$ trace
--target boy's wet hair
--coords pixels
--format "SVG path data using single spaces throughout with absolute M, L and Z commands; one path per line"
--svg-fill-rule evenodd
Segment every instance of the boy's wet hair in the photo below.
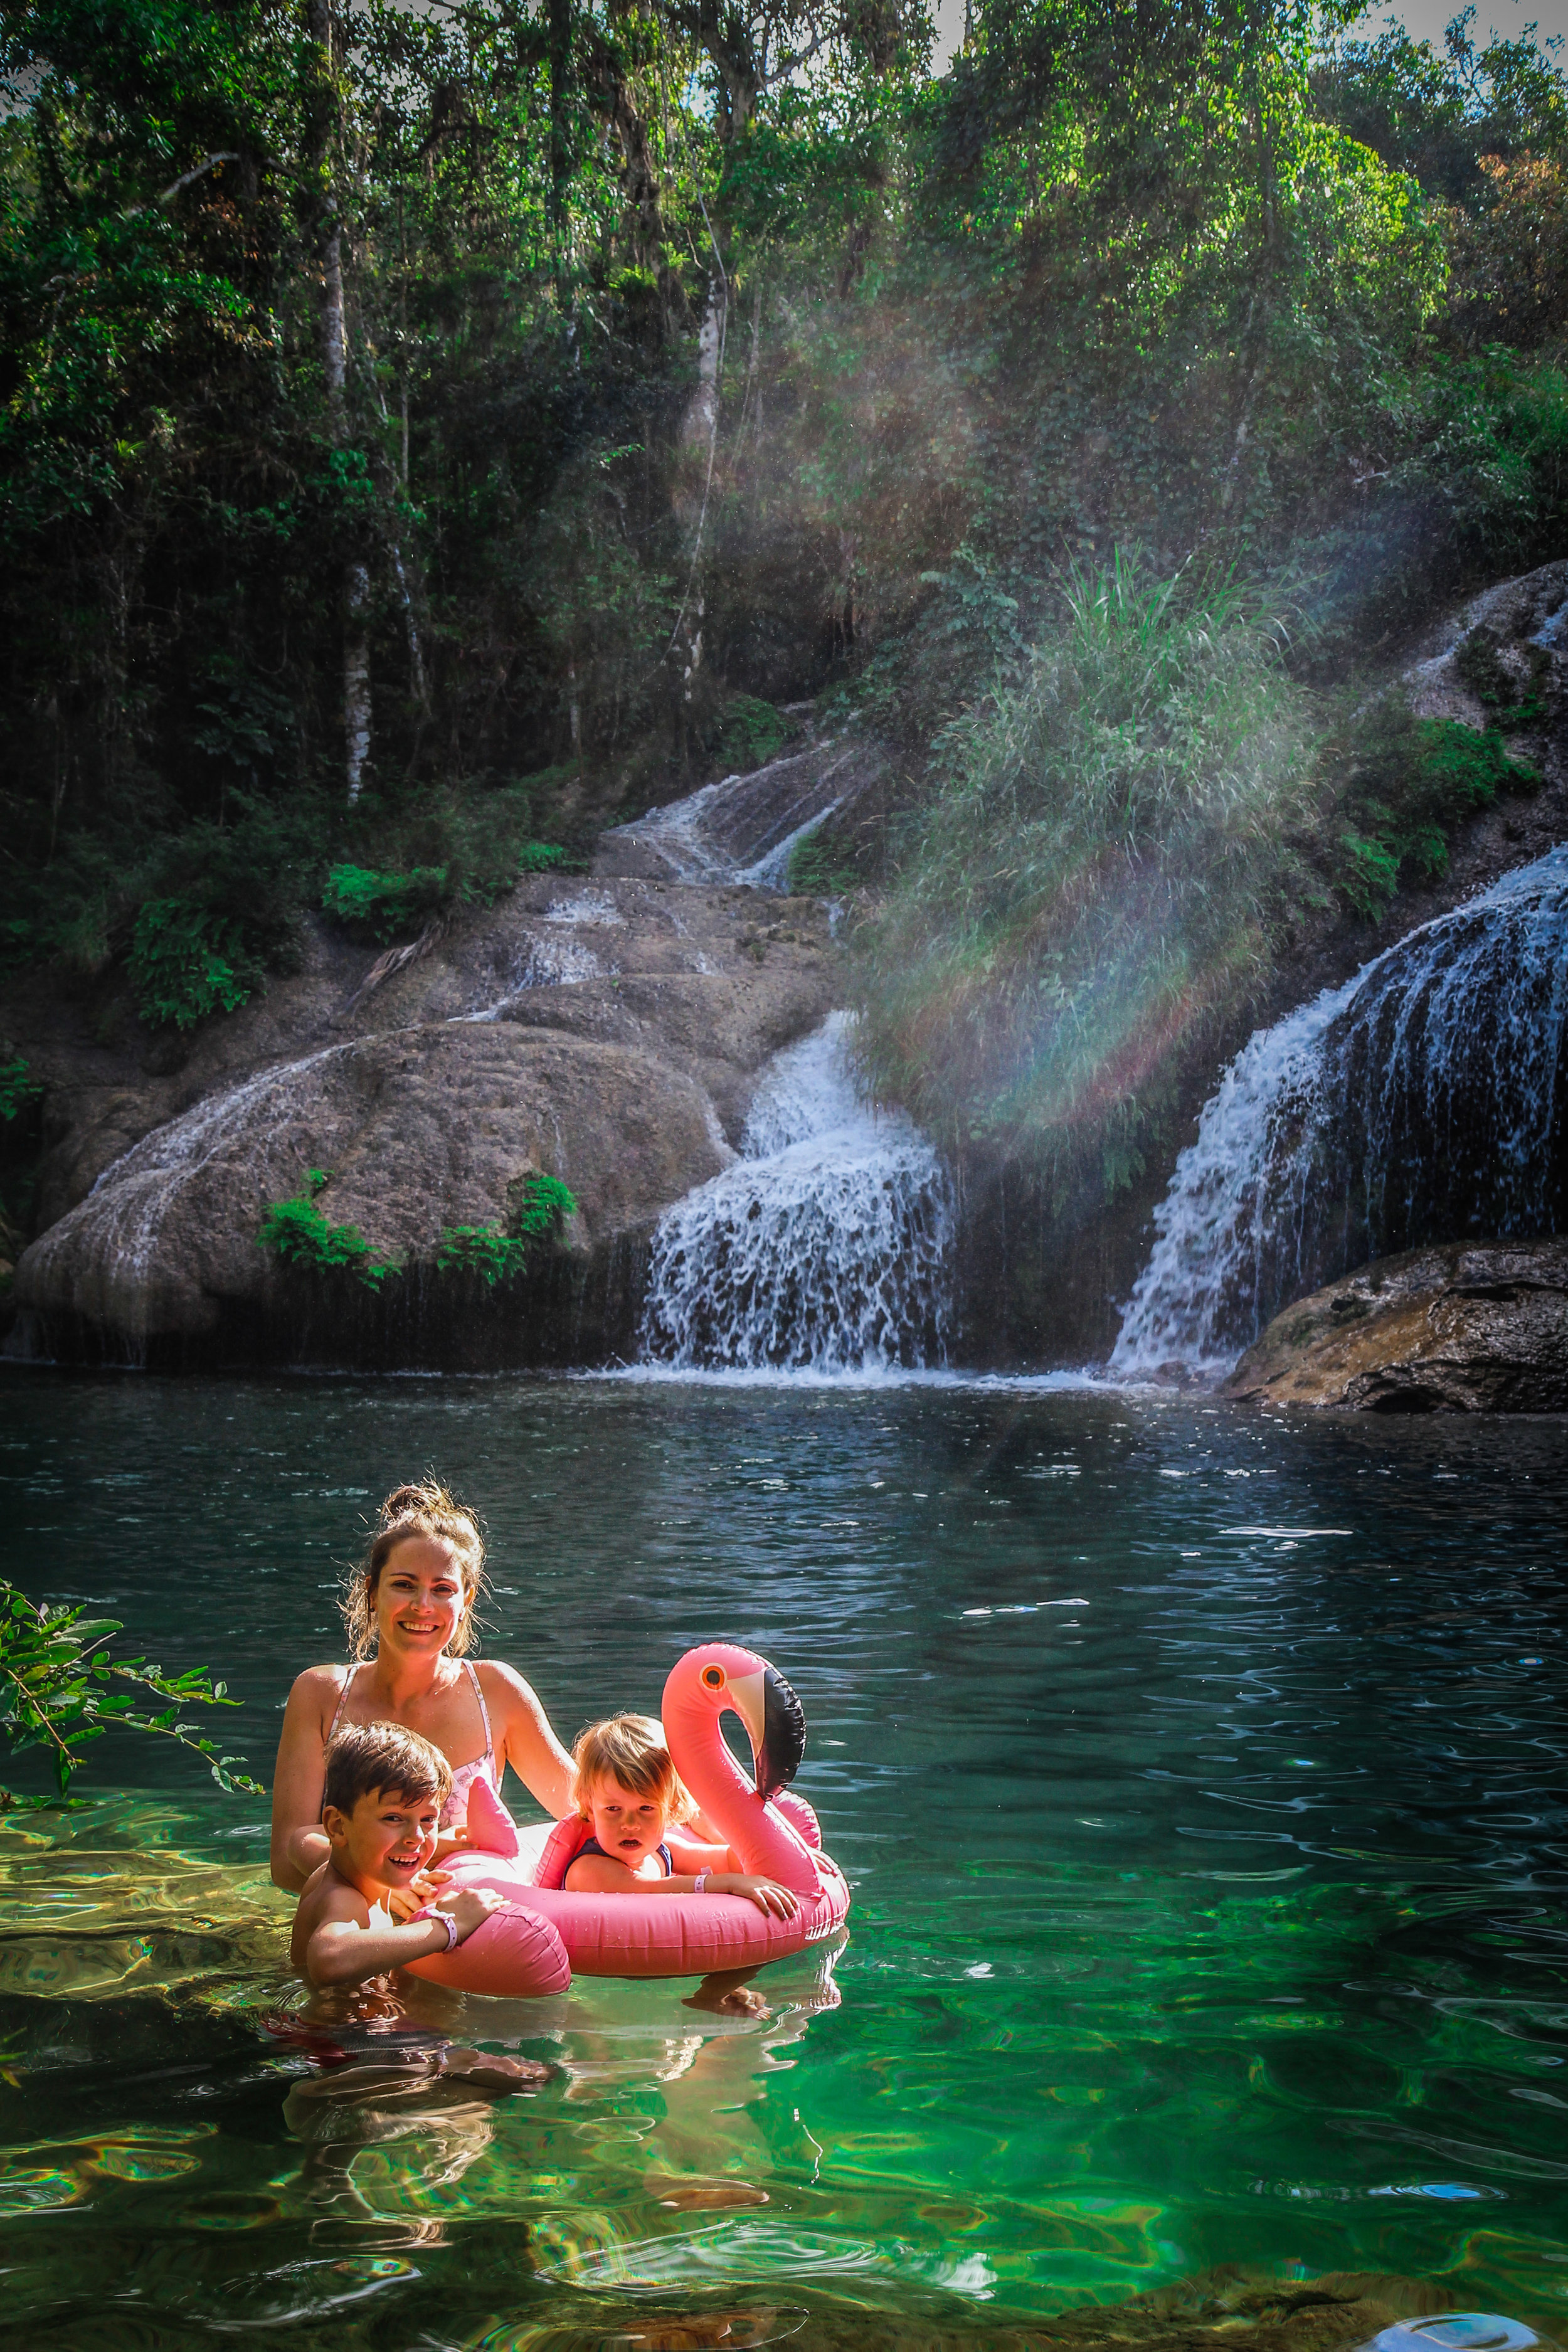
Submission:
M 661 1725 L 657 1719 L 625 1712 L 585 1727 L 574 1744 L 572 1796 L 575 1810 L 584 1818 L 590 1817 L 593 1788 L 602 1780 L 612 1780 L 637 1795 L 660 1803 L 668 1821 L 683 1822 L 694 1809 L 692 1800 L 677 1775 Z
M 393 1722 L 383 1720 L 362 1726 L 348 1726 L 334 1735 L 327 1749 L 322 1804 L 350 1815 L 362 1797 L 369 1793 L 394 1795 L 408 1803 L 433 1797 L 444 1803 L 451 1787 L 452 1770 L 444 1754 L 423 1736 Z

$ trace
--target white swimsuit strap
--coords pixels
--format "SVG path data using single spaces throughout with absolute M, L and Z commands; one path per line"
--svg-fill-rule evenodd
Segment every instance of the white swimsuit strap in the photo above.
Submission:
M 352 1683 L 358 1669 L 358 1663 L 349 1664 L 340 1689 L 336 1707 L 328 1729 L 327 1741 L 329 1745 L 338 1727 Z
M 493 1753 L 493 1740 L 489 1717 L 481 1685 L 476 1666 L 469 1660 L 464 1662 L 479 1708 L 485 1738 L 485 1747 L 482 1757 L 476 1760 L 481 1763 L 491 1760 Z

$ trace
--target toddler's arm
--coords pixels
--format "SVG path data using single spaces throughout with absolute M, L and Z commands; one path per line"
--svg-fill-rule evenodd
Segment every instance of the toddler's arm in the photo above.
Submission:
M 623 1864 L 608 1856 L 580 1855 L 566 1873 L 566 1891 L 662 1895 L 698 1893 L 697 1874 L 682 1872 L 658 1879 L 638 1877 Z M 703 1892 L 737 1894 L 753 1902 L 761 1911 L 786 1919 L 795 1917 L 802 1900 L 795 1892 L 765 1877 L 727 1870 L 708 1871 Z M 729 1859 L 728 1848 L 716 1850 Z

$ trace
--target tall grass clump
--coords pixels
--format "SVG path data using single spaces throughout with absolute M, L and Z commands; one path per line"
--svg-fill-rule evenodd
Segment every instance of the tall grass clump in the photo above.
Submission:
M 1284 668 L 1282 628 L 1259 616 L 1228 581 L 1156 577 L 1137 559 L 1119 554 L 1107 569 L 1069 579 L 1058 626 L 1027 655 L 1022 676 L 1002 683 L 938 739 L 938 789 L 912 824 L 888 901 L 860 928 L 860 1055 L 875 1090 L 904 1104 L 950 1151 L 1026 1158 L 1060 1192 L 1093 1175 L 1110 1194 L 1140 1171 L 1140 1137 L 1166 1101 L 1184 1055 L 1236 1014 L 1268 967 L 1271 910 L 1296 828 L 1309 816 L 1308 699 Z

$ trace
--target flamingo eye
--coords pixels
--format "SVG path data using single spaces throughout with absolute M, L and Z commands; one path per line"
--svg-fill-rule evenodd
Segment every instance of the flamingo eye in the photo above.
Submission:
M 716 1664 L 711 1664 L 702 1671 L 701 1679 L 704 1685 L 710 1690 L 717 1691 L 724 1687 L 726 1677 L 723 1668 Z

